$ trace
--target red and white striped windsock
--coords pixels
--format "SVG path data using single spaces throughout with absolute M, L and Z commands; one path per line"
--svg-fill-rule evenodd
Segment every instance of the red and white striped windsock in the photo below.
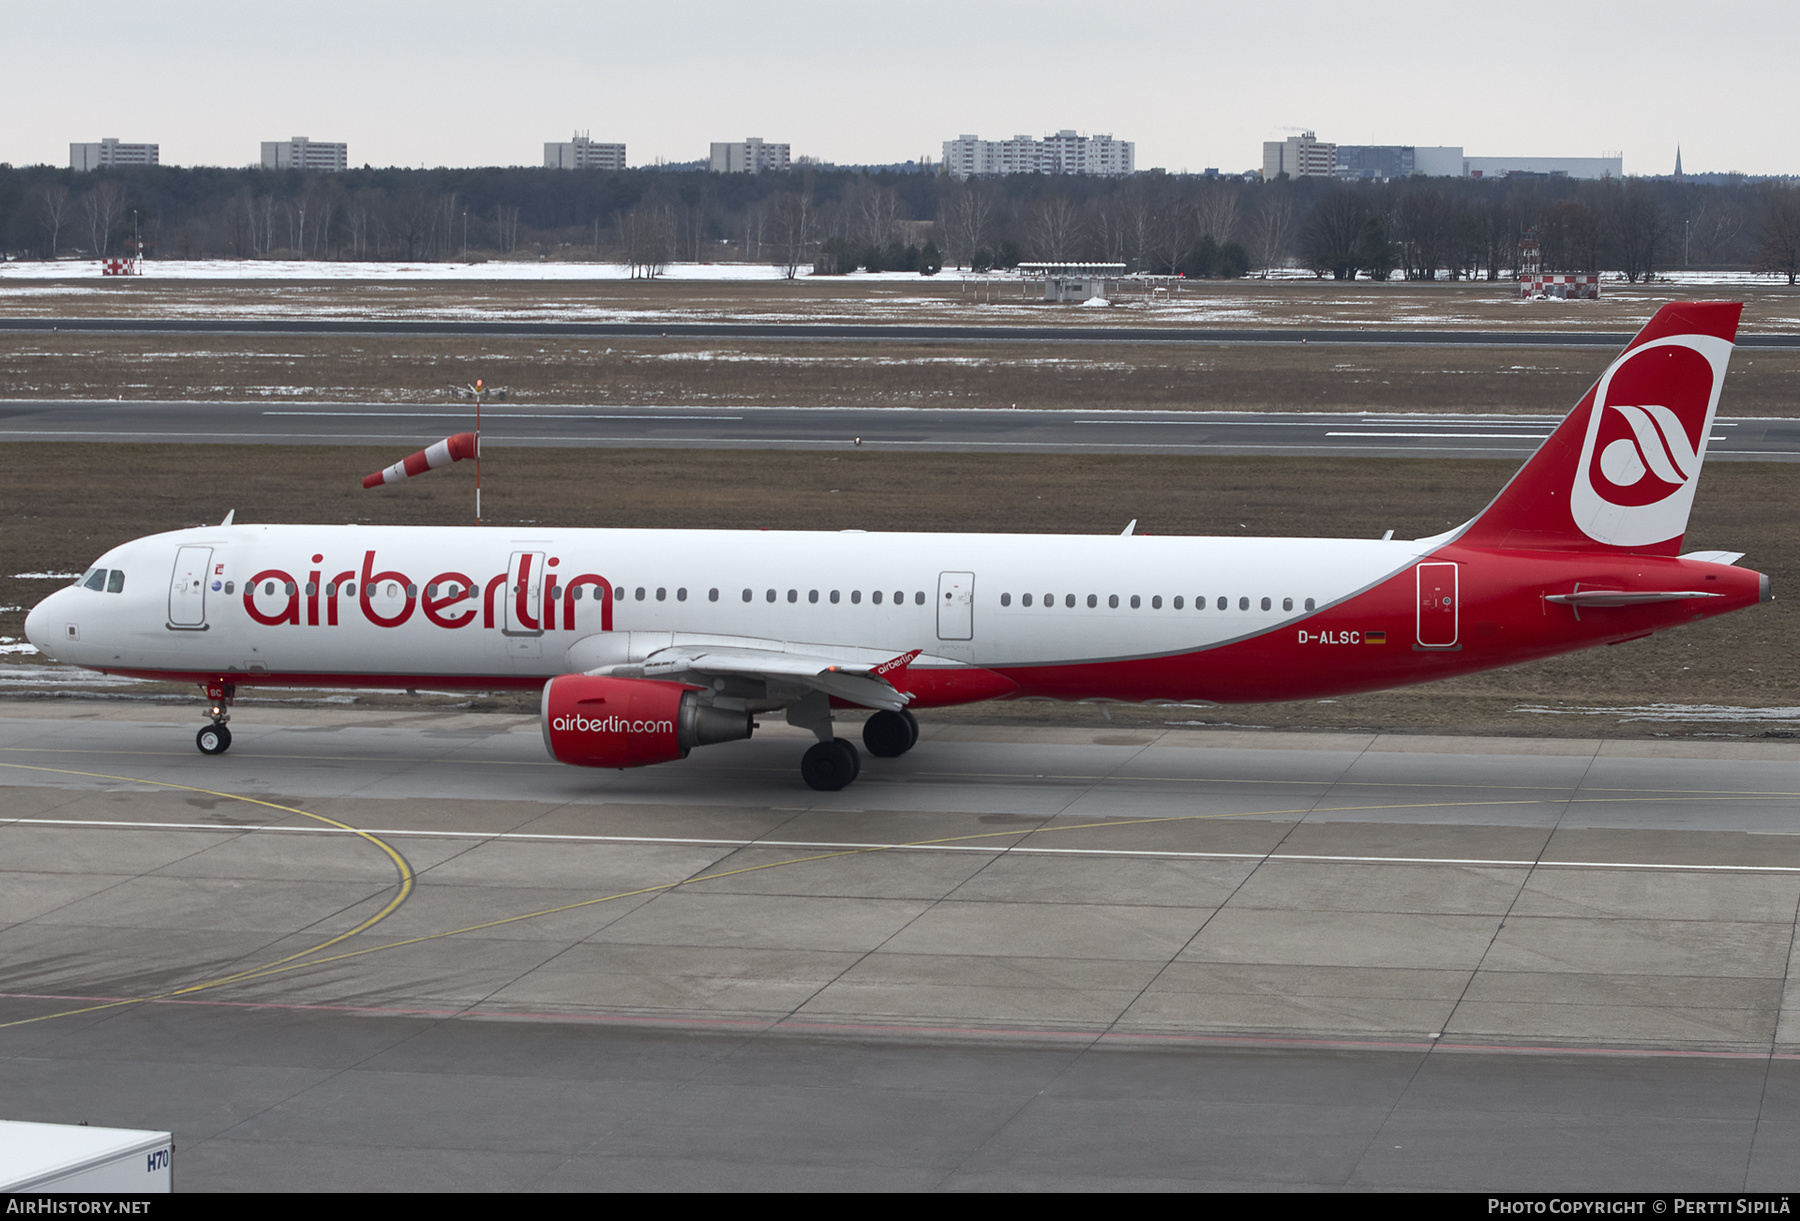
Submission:
M 396 483 L 429 470 L 439 468 L 464 459 L 478 456 L 476 434 L 460 432 L 425 449 L 410 455 L 402 461 L 365 477 L 361 484 L 366 490 L 387 483 Z

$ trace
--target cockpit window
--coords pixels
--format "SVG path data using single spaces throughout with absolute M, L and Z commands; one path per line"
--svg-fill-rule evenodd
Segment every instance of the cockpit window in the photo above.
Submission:
M 111 570 L 106 587 L 107 593 L 121 593 L 124 585 L 125 575 L 122 570 Z
M 99 591 L 103 589 L 109 571 L 103 568 L 94 568 L 89 571 L 82 582 L 84 588 Z

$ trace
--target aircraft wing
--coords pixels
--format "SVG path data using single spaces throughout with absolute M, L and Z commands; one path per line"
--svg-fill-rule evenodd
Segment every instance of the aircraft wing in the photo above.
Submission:
M 741 646 L 674 645 L 651 654 L 641 665 L 644 678 L 678 678 L 683 675 L 748 677 L 802 686 L 864 706 L 899 711 L 914 697 L 896 688 L 888 676 L 898 676 L 919 653 L 919 649 L 881 663 L 858 662 L 852 659 Z

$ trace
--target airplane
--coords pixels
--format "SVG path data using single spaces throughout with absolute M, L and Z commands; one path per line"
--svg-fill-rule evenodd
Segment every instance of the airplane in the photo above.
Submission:
M 103 673 L 202 685 L 210 705 L 196 745 L 209 756 L 230 748 L 229 707 L 239 686 L 537 689 L 546 750 L 565 764 L 620 769 L 686 758 L 692 748 L 751 737 L 759 716 L 777 713 L 816 736 L 799 769 L 814 790 L 840 790 L 860 773 L 861 752 L 834 731 L 833 708 L 869 708 L 862 743 L 875 757 L 901 756 L 917 742 L 916 709 L 1008 699 L 1234 703 L 1332 697 L 1434 680 L 1629 640 L 1770 600 L 1770 577 L 1737 566 L 1738 552 L 1679 553 L 1737 328 L 1741 302 L 1664 304 L 1492 502 L 1464 525 L 1426 539 L 1336 539 L 930 533 L 233 524 L 160 533 L 115 547 L 28 614 L 27 638 L 52 658 Z

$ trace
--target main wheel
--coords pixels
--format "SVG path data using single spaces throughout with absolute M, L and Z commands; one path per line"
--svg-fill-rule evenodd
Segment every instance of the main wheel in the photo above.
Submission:
M 196 737 L 196 743 L 202 754 L 215 755 L 224 753 L 231 745 L 231 734 L 227 726 L 221 724 L 206 726 L 199 731 Z
M 864 724 L 862 736 L 867 748 L 874 756 L 888 758 L 897 757 L 907 752 L 916 741 L 917 734 L 916 723 L 911 722 L 904 712 L 881 710 L 871 715 Z
M 898 715 L 907 723 L 910 736 L 908 749 L 917 743 L 919 732 L 919 726 L 915 715 L 909 710 L 903 709 Z
M 838 791 L 854 780 L 860 769 L 860 758 L 852 743 L 840 737 L 830 741 L 817 743 L 806 752 L 801 763 L 802 777 L 811 788 L 820 791 Z

